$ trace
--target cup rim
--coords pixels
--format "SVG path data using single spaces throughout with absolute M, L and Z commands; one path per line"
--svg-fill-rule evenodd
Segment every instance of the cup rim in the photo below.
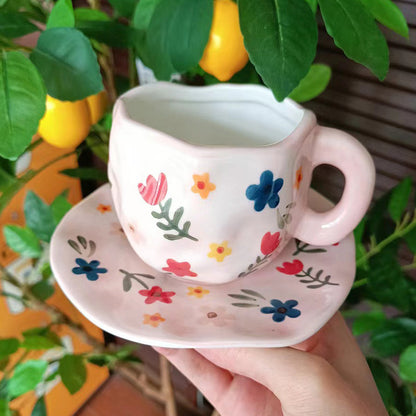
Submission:
M 295 141 L 303 140 L 317 124 L 316 117 L 313 112 L 303 107 L 288 97 L 281 102 L 277 102 L 270 89 L 262 85 L 236 84 L 223 83 L 209 86 L 194 86 L 160 81 L 155 83 L 138 86 L 126 92 L 118 98 L 113 110 L 113 129 L 116 124 L 129 125 L 135 128 L 139 127 L 147 132 L 152 137 L 152 141 L 174 148 L 181 152 L 196 153 L 199 157 L 217 155 L 219 151 L 224 154 L 244 152 L 261 152 L 267 149 L 271 150 L 293 145 Z M 191 143 L 149 126 L 132 118 L 127 109 L 125 99 L 145 93 L 159 92 L 162 90 L 171 101 L 184 101 L 167 95 L 175 91 L 182 90 L 203 92 L 207 95 L 203 98 L 209 98 L 210 91 L 219 90 L 231 93 L 246 90 L 253 101 L 266 105 L 274 111 L 277 105 L 302 110 L 303 114 L 300 120 L 292 131 L 282 139 L 272 143 L 255 146 L 213 145 Z M 188 101 L 205 102 L 199 94 L 198 98 L 192 97 Z M 236 101 L 236 99 L 229 99 L 228 101 Z

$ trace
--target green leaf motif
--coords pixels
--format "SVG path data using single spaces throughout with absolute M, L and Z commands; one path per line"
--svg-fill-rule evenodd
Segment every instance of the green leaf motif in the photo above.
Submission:
M 31 416 L 47 416 L 46 406 L 44 397 L 42 395 L 37 401 L 32 411 Z
M 317 26 L 313 12 L 305 0 L 261 0 L 257 1 L 247 0 L 238 0 L 241 30 L 244 36 L 244 43 L 251 61 L 267 86 L 272 90 L 276 98 L 282 102 L 307 74 L 315 56 L 317 43 Z
M 40 36 L 36 47 L 32 53 L 30 58 L 36 66 L 44 79 L 49 94 L 55 98 L 64 101 L 72 101 L 84 99 L 88 96 L 96 94 L 103 90 L 103 85 L 97 58 L 88 39 L 81 32 L 74 28 L 54 28 L 44 31 Z
M 28 191 L 24 203 L 24 210 L 26 225 L 33 231 L 37 238 L 45 242 L 49 242 L 55 228 L 55 224 L 52 211 L 49 205 L 48 205 L 32 191 Z
M 233 294 L 229 294 L 228 296 L 236 299 L 243 300 L 252 301 L 256 301 L 256 299 L 245 295 Z
M 373 332 L 371 336 L 371 347 L 382 357 L 387 357 L 401 354 L 409 345 L 416 344 L 416 321 L 406 317 L 402 317 L 398 318 L 394 318 L 386 321 L 385 324 Z
M 85 180 L 96 180 L 104 182 L 108 182 L 108 178 L 106 172 L 96 168 L 76 168 L 72 169 L 63 169 L 60 173 L 70 177 L 77 178 Z
M 324 64 L 313 64 L 310 69 L 307 75 L 302 79 L 297 87 L 290 93 L 289 97 L 294 100 L 298 102 L 303 102 L 311 100 L 321 94 L 327 87 L 331 78 L 331 68 Z
M 361 2 L 360 0 L 318 0 L 320 8 L 328 34 L 333 38 L 336 45 L 343 50 L 347 57 L 367 67 L 382 81 L 386 76 L 389 68 L 389 53 L 387 43 L 384 37 L 370 13 Z
M 213 0 L 161 0 L 154 11 L 148 29 L 146 39 L 146 48 L 150 65 L 159 80 L 169 80 L 172 74 L 176 72 L 183 72 L 197 65 L 202 56 L 209 37 L 213 13 Z
M 241 289 L 242 292 L 252 296 L 257 297 L 263 299 L 265 299 L 264 296 L 263 296 L 259 293 L 253 290 L 249 289 Z
M 46 28 L 49 29 L 59 27 L 74 27 L 75 21 L 74 11 L 73 6 L 71 0 L 58 0 L 54 6 L 52 10 L 48 19 Z
M 400 221 L 402 215 L 408 203 L 410 195 L 412 188 L 412 178 L 408 177 L 404 179 L 392 190 L 388 205 L 388 210 L 391 217 L 396 222 Z
M 405 38 L 409 38 L 409 29 L 406 20 L 401 11 L 398 7 L 393 1 L 389 0 L 361 0 L 361 1 L 374 17 L 378 21 L 385 26 L 389 28 Z
M 41 360 L 29 360 L 16 366 L 13 375 L 10 380 L 8 385 L 9 391 L 11 397 L 17 397 L 23 395 L 23 394 L 36 388 L 36 387 L 41 381 L 46 371 L 48 365 L 47 361 Z
M 38 239 L 34 233 L 30 229 L 17 226 L 13 225 L 5 226 L 3 230 L 7 245 L 13 250 L 18 253 L 25 257 L 34 258 L 39 258 L 42 252 Z
M 60 222 L 64 216 L 72 207 L 71 203 L 69 202 L 65 196 L 61 194 L 57 196 L 51 204 L 50 206 L 54 220 L 54 222 L 57 226 Z
M 379 328 L 385 323 L 386 319 L 385 314 L 381 311 L 372 311 L 367 313 L 363 313 L 357 318 L 353 321 L 352 331 L 355 336 L 358 336 L 367 332 L 369 332 Z
M 9 38 L 15 38 L 23 36 L 34 32 L 39 31 L 38 27 L 33 24 L 28 20 L 20 13 L 14 12 L 0 12 L 0 35 Z
M 19 52 L 1 52 L 0 57 L 0 154 L 4 158 L 14 160 L 20 156 L 31 142 L 32 136 L 36 133 L 39 122 L 45 112 L 46 92 L 43 82 L 38 72 L 35 67 L 24 55 Z
M 416 344 L 407 347 L 401 355 L 399 361 L 399 365 L 400 377 L 404 380 L 410 382 L 416 382 Z
M 110 21 L 110 17 L 104 12 L 100 10 L 79 7 L 74 10 L 75 21 L 82 21 L 80 20 L 87 21 Z
M 85 382 L 86 381 L 87 373 L 83 357 L 76 355 L 66 355 L 60 360 L 59 365 L 59 373 L 61 377 L 63 383 L 70 393 L 74 394 L 81 389 Z
M 17 351 L 19 347 L 19 343 L 18 339 L 14 338 L 0 338 L 0 359 L 2 359 L 9 356 L 13 354 Z

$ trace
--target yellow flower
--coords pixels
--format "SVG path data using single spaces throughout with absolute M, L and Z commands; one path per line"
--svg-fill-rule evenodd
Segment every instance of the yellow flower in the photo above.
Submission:
M 216 186 L 212 183 L 209 182 L 209 174 L 207 173 L 202 174 L 204 175 L 193 175 L 194 183 L 193 187 L 191 188 L 192 192 L 197 193 L 202 197 L 200 198 L 206 199 L 211 191 L 215 190 Z
M 212 250 L 208 253 L 208 257 L 213 258 L 215 258 L 218 262 L 222 262 L 226 256 L 230 255 L 232 251 L 232 249 L 228 247 L 228 241 L 224 241 L 220 244 L 218 244 L 214 243 L 210 244 L 210 250 Z
M 188 287 L 189 292 L 186 294 L 189 296 L 194 296 L 197 298 L 201 298 L 206 294 L 210 293 L 210 291 L 202 288 L 203 287 L 197 286 L 199 287 Z
M 153 327 L 158 327 L 158 326 L 160 323 L 165 321 L 165 319 L 158 313 L 156 313 L 152 315 L 146 314 L 144 314 L 144 317 L 143 324 L 150 325 Z
M 111 212 L 112 210 L 111 206 L 109 205 L 107 205 L 99 204 L 96 209 L 99 211 L 103 214 L 107 212 Z

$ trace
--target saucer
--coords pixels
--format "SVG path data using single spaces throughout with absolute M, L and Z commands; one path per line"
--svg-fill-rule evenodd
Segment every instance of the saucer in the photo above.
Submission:
M 355 272 L 355 248 L 353 234 L 333 246 L 317 247 L 292 239 L 277 258 L 263 269 L 224 285 L 210 285 L 193 281 L 180 280 L 154 270 L 143 262 L 131 248 L 118 221 L 111 197 L 110 186 L 105 184 L 69 211 L 56 229 L 51 242 L 51 264 L 56 280 L 70 301 L 93 323 L 107 332 L 134 342 L 158 346 L 183 348 L 206 347 L 282 347 L 299 343 L 317 332 L 333 315 L 344 301 L 353 283 Z M 324 211 L 333 205 L 312 189 L 309 203 L 316 211 Z M 249 269 L 257 268 L 254 263 Z

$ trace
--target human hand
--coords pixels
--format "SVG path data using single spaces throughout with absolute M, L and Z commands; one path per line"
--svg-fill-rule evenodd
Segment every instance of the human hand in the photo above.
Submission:
M 340 313 L 337 313 L 319 332 L 309 339 L 293 347 L 279 348 L 235 348 L 213 349 L 172 349 L 155 347 L 156 351 L 160 352 L 196 386 L 219 412 L 223 416 L 385 416 L 387 413 L 365 359 L 360 349 Z

